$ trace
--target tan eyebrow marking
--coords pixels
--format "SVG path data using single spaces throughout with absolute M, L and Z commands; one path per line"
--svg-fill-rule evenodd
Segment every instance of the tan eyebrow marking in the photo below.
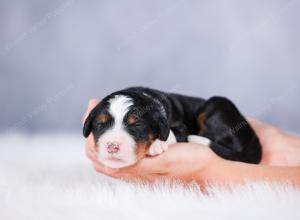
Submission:
M 106 114 L 103 113 L 98 116 L 100 117 L 98 117 L 101 123 L 106 123 L 108 120 L 109 116 Z
M 199 132 L 198 132 L 200 136 L 202 134 L 205 127 L 205 123 L 206 117 L 205 113 L 201 113 L 198 115 L 197 122 L 199 128 Z

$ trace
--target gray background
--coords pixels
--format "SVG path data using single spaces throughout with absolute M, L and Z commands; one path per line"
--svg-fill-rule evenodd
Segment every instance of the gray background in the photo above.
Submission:
M 242 1 L 238 0 L 220 1 L 183 0 L 171 1 L 151 0 L 105 1 L 93 0 L 89 1 L 77 0 L 58 1 L 34 0 L 21 1 L 11 0 L 0 0 L 0 104 L 1 108 L 0 133 L 9 132 L 80 132 L 82 114 L 90 97 L 100 98 L 115 90 L 134 85 L 140 85 L 207 98 L 213 95 L 221 95 L 229 97 L 235 102 L 245 115 L 255 117 L 271 123 L 288 131 L 300 134 L 299 100 L 300 40 L 300 1 L 274 0 L 264 0 Z

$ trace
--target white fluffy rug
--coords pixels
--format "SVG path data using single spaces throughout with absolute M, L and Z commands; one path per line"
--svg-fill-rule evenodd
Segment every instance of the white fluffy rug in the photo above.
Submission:
M 177 185 L 138 186 L 111 179 L 95 172 L 90 163 L 85 157 L 82 138 L 69 135 L 55 136 L 47 136 L 43 135 L 35 136 L 2 136 L 0 138 L 0 220 L 31 220 L 86 219 L 90 220 L 97 219 L 137 220 L 144 219 L 229 219 L 264 219 L 300 219 L 300 192 L 287 185 L 282 184 L 274 185 L 266 183 L 247 184 L 246 186 L 235 186 L 230 190 L 217 187 L 211 187 L 209 196 L 202 194 L 194 185 L 189 189 L 185 189 Z

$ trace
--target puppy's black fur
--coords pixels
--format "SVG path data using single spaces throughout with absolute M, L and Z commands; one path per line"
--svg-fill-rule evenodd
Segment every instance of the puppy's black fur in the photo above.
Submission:
M 113 118 L 110 117 L 104 124 L 99 122 L 98 115 L 104 113 L 109 116 L 107 110 L 108 100 L 116 95 L 125 95 L 134 99 L 134 105 L 130 110 L 127 115 L 134 114 L 138 119 L 137 123 L 131 125 L 126 122 L 126 116 L 124 122 L 126 129 L 134 138 L 137 142 L 145 142 L 149 139 L 149 135 L 153 138 L 158 138 L 164 141 L 167 140 L 170 130 L 171 129 L 175 135 L 178 142 L 187 142 L 187 135 L 200 135 L 212 140 L 210 146 L 213 151 L 220 156 L 226 159 L 251 163 L 259 163 L 262 155 L 260 142 L 254 131 L 231 101 L 222 97 L 213 97 L 207 100 L 199 98 L 164 92 L 152 89 L 140 87 L 134 87 L 116 92 L 106 97 L 92 110 L 85 123 L 83 133 L 86 138 L 92 131 L 96 139 L 108 128 L 114 123 Z

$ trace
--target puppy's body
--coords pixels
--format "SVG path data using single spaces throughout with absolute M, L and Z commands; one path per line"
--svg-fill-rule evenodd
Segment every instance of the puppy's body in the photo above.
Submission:
M 99 160 L 108 166 L 115 167 L 130 166 L 148 154 L 153 155 L 159 154 L 166 150 L 169 143 L 190 141 L 209 145 L 213 151 L 223 158 L 252 163 L 258 163 L 261 158 L 261 147 L 258 139 L 253 130 L 231 101 L 225 98 L 219 97 L 213 97 L 208 100 L 176 94 L 167 93 L 152 89 L 139 87 L 134 87 L 116 92 L 103 99 L 92 111 L 86 121 L 84 128 L 84 135 L 87 137 L 92 130 L 95 140 L 99 148 Z

